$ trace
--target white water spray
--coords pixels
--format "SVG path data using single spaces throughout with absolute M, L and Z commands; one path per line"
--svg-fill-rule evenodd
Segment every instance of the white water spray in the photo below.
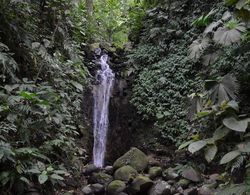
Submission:
M 106 149 L 107 135 L 109 122 L 108 118 L 109 112 L 109 104 L 111 93 L 113 86 L 115 76 L 111 69 L 110 68 L 107 62 L 108 58 L 108 55 L 102 55 L 100 59 L 101 71 L 100 69 L 97 73 L 96 78 L 98 80 L 99 84 L 94 86 L 93 92 L 94 100 L 94 116 L 93 121 L 94 127 L 93 132 L 94 130 L 94 137 L 93 158 L 93 162 L 95 166 L 99 167 L 103 167 L 104 165 L 104 161 Z

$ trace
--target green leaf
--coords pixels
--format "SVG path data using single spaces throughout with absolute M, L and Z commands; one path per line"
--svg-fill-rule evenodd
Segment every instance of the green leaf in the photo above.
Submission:
M 214 34 L 213 40 L 217 43 L 220 44 L 227 46 L 229 46 L 235 43 L 240 43 L 241 39 L 241 35 L 246 31 L 246 28 L 244 24 L 243 23 L 237 24 L 237 22 L 234 28 L 222 27 L 218 28 L 218 29 Z
M 29 185 L 30 185 L 30 181 L 25 177 L 20 177 L 20 180 L 24 182 Z
M 237 102 L 233 100 L 231 102 L 230 100 L 227 104 L 227 106 L 233 109 L 237 112 L 239 112 L 239 106 Z
M 209 116 L 211 113 L 211 111 L 201 111 L 203 112 L 199 112 L 198 111 L 197 116 L 201 118 L 204 117 Z
M 54 170 L 53 172 L 57 174 L 67 174 L 67 172 L 63 170 Z
M 83 87 L 80 83 L 73 81 L 71 82 L 73 86 L 77 89 L 81 91 L 83 91 Z
M 38 180 L 40 184 L 44 184 L 48 179 L 48 175 L 44 174 L 40 174 L 38 178 Z
M 201 56 L 203 52 L 209 45 L 209 40 L 205 38 L 201 40 L 198 40 L 200 39 L 193 41 L 194 42 L 190 45 L 189 50 L 189 58 L 194 60 L 198 60 Z
M 203 140 L 198 141 L 194 142 L 189 145 L 188 150 L 192 153 L 194 153 L 200 150 L 206 146 L 207 144 L 207 142 Z
M 218 149 L 216 145 L 208 145 L 208 146 L 205 151 L 205 159 L 208 161 L 206 162 L 211 162 L 214 158 L 218 151 Z
M 64 178 L 56 174 L 53 174 L 49 176 L 52 177 L 50 178 L 57 180 L 64 180 Z
M 27 92 L 25 91 L 21 91 L 19 95 L 28 100 L 33 100 L 37 95 L 34 93 Z
M 213 139 L 216 141 L 221 139 L 225 137 L 230 131 L 227 127 L 222 127 L 224 128 L 219 127 L 221 128 L 216 129 L 213 135 Z
M 180 150 L 187 147 L 188 146 L 192 143 L 194 142 L 194 140 L 190 140 L 186 142 L 185 142 L 178 147 L 178 150 Z
M 39 169 L 35 168 L 31 169 L 30 169 L 26 171 L 27 173 L 40 174 L 41 172 Z
M 236 131 L 241 132 L 245 132 L 248 126 L 249 119 L 238 120 L 233 117 L 229 117 L 224 119 L 223 120 L 223 124 L 230 129 Z
M 223 157 L 220 162 L 220 164 L 226 164 L 230 162 L 236 158 L 240 155 L 241 155 L 240 151 L 236 150 L 234 151 L 232 151 L 223 156 Z

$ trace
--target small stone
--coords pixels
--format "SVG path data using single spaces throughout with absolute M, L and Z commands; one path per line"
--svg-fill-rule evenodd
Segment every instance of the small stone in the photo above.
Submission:
M 196 188 L 191 188 L 184 190 L 183 195 L 198 195 L 198 192 Z
M 198 171 L 197 171 L 191 167 L 186 169 L 182 172 L 182 175 L 184 178 L 194 182 L 199 182 L 201 181 L 201 177 Z
M 200 188 L 198 192 L 199 194 L 200 195 L 214 195 L 216 191 L 213 187 L 210 186 L 205 184 L 206 185 L 204 185 Z
M 171 193 L 171 186 L 166 182 L 161 180 L 157 180 L 150 190 L 148 194 L 151 195 L 170 195 Z
M 98 172 L 99 170 L 99 168 L 92 164 L 88 164 L 90 165 L 86 165 L 83 170 L 83 174 L 86 175 L 90 175 L 95 172 Z
M 140 175 L 136 177 L 132 183 L 130 187 L 130 190 L 132 194 L 140 192 L 141 193 L 146 193 L 152 186 L 154 184 L 152 180 L 149 178 L 142 175 Z
M 184 189 L 186 189 L 190 183 L 190 180 L 184 179 L 180 179 L 177 184 L 179 186 L 183 188 Z
M 117 180 L 112 181 L 110 184 L 109 184 L 107 188 L 108 194 L 113 195 L 117 195 L 119 193 L 123 192 L 125 190 L 126 186 L 126 185 L 123 181 Z
M 183 194 L 184 191 L 182 187 L 178 187 L 177 190 L 180 194 Z
M 149 176 L 152 180 L 153 179 L 157 177 L 160 177 L 162 174 L 162 168 L 160 167 L 151 167 L 149 170 Z
M 93 193 L 92 189 L 91 188 L 89 184 L 88 186 L 86 186 L 82 188 L 82 193 L 83 191 L 84 195 L 92 195 Z
M 114 178 L 117 180 L 128 181 L 135 178 L 138 174 L 138 173 L 133 167 L 129 166 L 124 166 L 116 170 L 115 175 L 114 173 Z
M 107 166 L 104 168 L 104 172 L 111 175 L 113 174 L 114 170 L 113 166 Z
M 179 176 L 174 170 L 173 168 L 170 168 L 166 169 L 163 173 L 163 175 L 164 179 L 169 180 L 174 180 L 178 178 Z

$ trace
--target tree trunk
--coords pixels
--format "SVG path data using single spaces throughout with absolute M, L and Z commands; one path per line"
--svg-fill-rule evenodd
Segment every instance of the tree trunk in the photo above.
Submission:
M 86 7 L 88 16 L 91 17 L 93 14 L 93 0 L 86 0 Z

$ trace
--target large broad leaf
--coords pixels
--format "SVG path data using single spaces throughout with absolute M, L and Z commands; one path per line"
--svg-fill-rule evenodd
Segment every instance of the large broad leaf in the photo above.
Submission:
M 216 43 L 221 44 L 227 46 L 232 45 L 234 43 L 240 43 L 241 39 L 241 37 L 242 33 L 246 31 L 246 28 L 244 24 L 243 23 L 239 23 L 241 24 L 238 24 L 233 28 L 232 29 L 227 27 L 222 27 L 218 28 L 216 32 L 215 31 L 213 39 Z
M 225 164 L 230 162 L 236 158 L 240 155 L 241 155 L 240 151 L 236 150 L 237 151 L 232 151 L 223 156 L 223 157 L 220 162 L 220 164 Z
M 220 104 L 224 101 L 236 100 L 236 95 L 238 91 L 239 86 L 238 85 L 235 78 L 229 74 L 227 74 L 219 81 L 210 80 L 212 81 L 207 81 L 206 80 L 205 87 L 207 91 L 208 89 L 210 98 L 214 104 L 216 103 Z
M 53 174 L 49 176 L 52 177 L 50 178 L 57 180 L 63 180 L 65 179 L 57 174 Z
M 198 60 L 201 56 L 205 48 L 206 49 L 209 45 L 209 40 L 205 38 L 201 40 L 198 40 L 200 39 L 193 41 L 194 42 L 190 45 L 189 50 L 189 58 L 194 60 Z
M 188 148 L 189 152 L 194 153 L 200 150 L 206 146 L 207 144 L 207 142 L 203 140 L 199 140 L 201 141 L 197 141 L 190 144 Z
M 224 128 L 220 128 L 216 129 L 213 135 L 213 139 L 216 141 L 221 139 L 225 137 L 230 131 L 227 127 L 222 127 Z
M 178 150 L 184 149 L 185 148 L 190 145 L 190 144 L 194 142 L 194 140 L 190 140 L 186 142 L 185 142 L 178 147 Z
M 205 153 L 205 160 L 206 158 L 207 162 L 211 162 L 214 158 L 216 155 L 218 151 L 218 149 L 216 145 L 210 145 L 206 148 Z
M 237 119 L 233 117 L 229 117 L 224 119 L 223 120 L 223 124 L 228 128 L 235 131 L 241 132 L 245 132 L 248 126 L 249 120 L 250 119 L 237 120 Z
M 210 33 L 214 32 L 214 30 L 216 30 L 220 25 L 221 27 L 223 23 L 220 19 L 219 21 L 213 22 L 209 25 L 208 25 L 204 31 L 204 35 L 206 35 Z
M 44 184 L 48 179 L 48 175 L 42 173 L 42 174 L 39 175 L 38 180 L 40 184 Z
M 221 52 L 218 51 L 216 52 L 205 55 L 202 57 L 202 61 L 201 61 L 203 65 L 207 66 L 213 64 L 218 58 L 221 53 Z

